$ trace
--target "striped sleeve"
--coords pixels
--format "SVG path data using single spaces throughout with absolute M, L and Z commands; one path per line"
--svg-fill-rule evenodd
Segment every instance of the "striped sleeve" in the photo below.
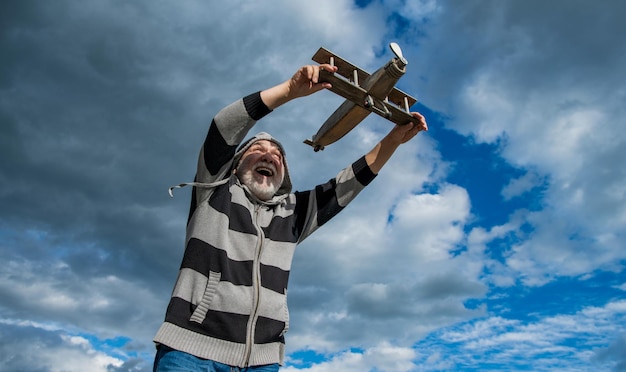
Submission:
M 297 223 L 302 225 L 298 228 L 302 232 L 299 238 L 300 242 L 343 210 L 360 192 L 363 188 L 373 181 L 376 176 L 371 170 L 365 161 L 365 157 L 362 157 L 350 166 L 344 169 L 334 178 L 323 184 L 316 186 L 314 190 L 296 194 L 298 207 L 297 208 Z
M 231 162 L 238 146 L 256 122 L 271 112 L 261 99 L 260 92 L 255 92 L 223 108 L 213 119 L 202 147 L 198 163 L 197 176 L 197 182 L 212 182 L 221 179 L 231 168 Z

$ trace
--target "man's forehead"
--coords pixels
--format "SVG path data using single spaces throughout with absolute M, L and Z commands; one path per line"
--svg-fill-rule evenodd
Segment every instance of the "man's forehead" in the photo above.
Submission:
M 247 149 L 249 150 L 255 147 L 265 147 L 265 148 L 269 147 L 273 149 L 276 149 L 282 153 L 280 146 L 274 142 L 269 140 L 261 139 L 262 140 L 258 140 L 251 144 L 249 148 Z

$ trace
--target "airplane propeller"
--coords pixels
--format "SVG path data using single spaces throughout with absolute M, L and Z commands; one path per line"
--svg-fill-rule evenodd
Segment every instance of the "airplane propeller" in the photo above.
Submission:
M 408 63 L 408 62 L 403 56 L 402 51 L 400 47 L 397 43 L 393 42 L 389 44 L 389 46 L 392 51 L 403 65 L 402 67 L 406 66 Z

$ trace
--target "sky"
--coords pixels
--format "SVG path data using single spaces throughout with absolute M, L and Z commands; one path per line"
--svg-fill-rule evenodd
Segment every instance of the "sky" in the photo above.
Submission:
M 152 338 L 162 322 L 182 256 L 190 189 L 180 190 L 170 199 L 167 187 L 193 179 L 197 155 L 213 115 L 233 101 L 286 80 L 322 46 L 372 73 L 392 57 L 388 44 L 397 41 L 409 63 L 398 87 L 419 99 L 412 109 L 425 114 L 430 129 L 402 146 L 378 176 L 344 211 L 298 247 L 290 276 L 286 371 L 626 371 L 626 166 L 626 46 L 625 1 L 378 0 L 258 1 L 141 0 L 75 1 L 0 1 L 0 364 L 2 371 L 151 371 L 154 352 Z M 330 178 L 372 148 L 392 124 L 373 114 L 338 142 L 317 153 L 301 142 L 312 136 L 343 99 L 327 90 L 279 107 L 252 130 L 270 132 L 284 143 L 295 189 L 304 191 Z

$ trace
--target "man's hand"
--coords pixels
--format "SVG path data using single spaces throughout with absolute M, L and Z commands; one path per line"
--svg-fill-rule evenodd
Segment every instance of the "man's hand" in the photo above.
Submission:
M 323 64 L 321 65 L 307 65 L 300 68 L 292 77 L 289 81 L 289 95 L 292 99 L 309 95 L 324 89 L 331 88 L 331 83 L 319 83 L 319 71 L 322 69 L 332 72 L 336 72 L 337 68 L 336 66 L 332 66 L 328 64 Z
M 429 130 L 424 116 L 416 112 L 410 114 L 417 119 L 418 123 L 411 123 L 403 125 L 396 125 L 370 152 L 366 154 L 365 159 L 372 172 L 377 174 L 387 162 L 399 146 L 413 138 L 417 133 L 423 130 Z
M 338 67 L 325 64 L 321 65 L 307 65 L 302 67 L 288 80 L 280 84 L 261 92 L 261 97 L 263 101 L 270 109 L 274 109 L 283 104 L 293 99 L 310 95 L 321 90 L 326 89 L 331 87 L 330 83 L 319 83 L 319 71 L 322 69 L 335 73 Z
M 402 144 L 408 141 L 414 137 L 418 132 L 423 131 L 427 131 L 428 127 L 424 116 L 417 112 L 412 112 L 411 115 L 418 120 L 418 124 L 412 122 L 408 124 L 404 125 L 396 125 L 388 134 L 386 139 L 390 140 L 393 143 Z

